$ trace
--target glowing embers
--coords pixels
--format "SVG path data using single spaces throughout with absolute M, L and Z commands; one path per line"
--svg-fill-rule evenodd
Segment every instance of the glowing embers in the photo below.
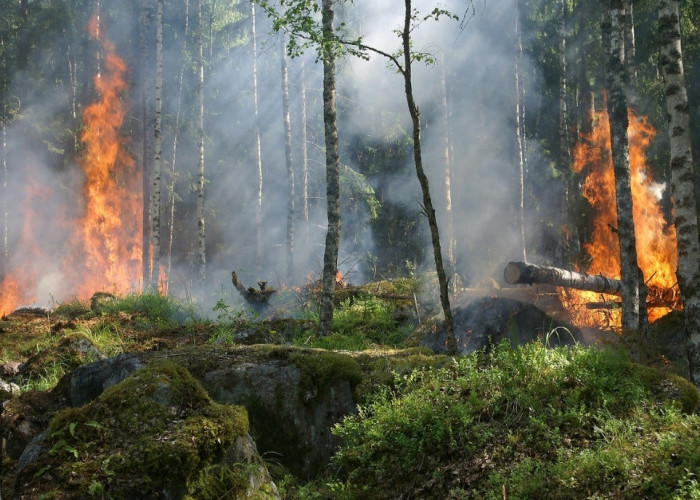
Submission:
M 633 211 L 638 261 L 648 290 L 648 311 L 650 322 L 666 314 L 673 308 L 680 308 L 680 298 L 675 276 L 676 262 L 676 240 L 675 229 L 672 224 L 668 224 L 660 205 L 661 193 L 665 187 L 653 181 L 646 166 L 644 152 L 656 133 L 645 117 L 637 117 L 630 109 L 628 113 L 629 123 L 628 130 Z M 600 274 L 614 278 L 620 278 L 620 263 L 615 194 L 615 184 L 610 147 L 609 123 L 606 111 L 596 112 L 593 129 L 590 134 L 582 135 L 574 150 L 572 170 L 585 176 L 581 186 L 583 195 L 590 205 L 593 216 L 593 227 L 589 242 L 582 246 L 588 257 L 585 271 L 589 274 Z M 615 302 L 620 299 L 591 292 L 561 289 L 560 297 L 576 325 L 620 328 L 620 311 Z

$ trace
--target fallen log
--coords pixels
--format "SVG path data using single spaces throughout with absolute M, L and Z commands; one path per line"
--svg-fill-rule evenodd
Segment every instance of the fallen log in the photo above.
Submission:
M 620 281 L 600 275 L 591 275 L 548 266 L 540 266 L 523 262 L 509 262 L 505 268 L 504 273 L 505 281 L 510 284 L 547 284 L 613 295 L 620 295 L 622 286 Z

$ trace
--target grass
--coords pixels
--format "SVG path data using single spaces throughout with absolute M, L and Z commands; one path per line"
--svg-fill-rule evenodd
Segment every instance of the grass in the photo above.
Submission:
M 578 498 L 582 496 L 637 495 L 642 497 L 669 498 L 700 494 L 696 480 L 700 472 L 700 416 L 685 414 L 677 389 L 663 394 L 621 353 L 580 348 L 550 349 L 535 343 L 512 350 L 503 344 L 491 352 L 462 357 L 450 368 L 415 371 L 397 380 L 395 388 L 380 390 L 332 432 L 344 442 L 333 459 L 333 470 L 340 471 L 318 487 L 320 491 L 332 484 L 336 497 L 363 498 L 428 497 L 455 498 L 501 498 L 504 484 L 511 498 Z

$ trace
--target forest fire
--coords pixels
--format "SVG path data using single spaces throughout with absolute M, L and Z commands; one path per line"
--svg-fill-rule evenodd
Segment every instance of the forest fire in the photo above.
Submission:
M 83 175 L 81 205 L 82 214 L 69 217 L 69 207 L 62 206 L 51 193 L 40 193 L 49 188 L 32 185 L 31 180 L 25 188 L 25 205 L 22 212 L 24 218 L 21 239 L 13 255 L 19 256 L 11 262 L 9 271 L 0 286 L 0 315 L 10 312 L 20 305 L 36 302 L 41 279 L 50 273 L 58 274 L 62 289 L 80 299 L 89 298 L 95 291 L 108 289 L 119 292 L 128 291 L 138 284 L 141 265 L 141 175 L 131 157 L 126 153 L 120 131 L 125 116 L 121 96 L 127 87 L 125 63 L 116 55 L 114 45 L 102 36 L 97 19 L 93 17 L 88 27 L 91 37 L 99 42 L 103 57 L 103 68 L 94 77 L 96 100 L 85 108 L 82 115 L 84 128 L 80 136 L 83 148 L 78 164 Z M 51 206 L 52 223 L 63 228 L 63 241 L 46 241 L 52 237 L 39 231 L 33 220 L 36 209 L 41 204 Z M 33 262 L 52 262 L 57 269 L 37 269 Z M 60 300 L 66 298 L 52 290 L 54 297 Z
M 675 277 L 676 261 L 676 243 L 675 228 L 666 221 L 659 202 L 660 194 L 664 187 L 653 181 L 646 166 L 644 152 L 655 135 L 655 130 L 644 117 L 637 117 L 633 111 L 628 111 L 629 127 L 628 131 L 634 220 L 638 261 L 648 289 L 648 308 L 649 320 L 653 321 L 666 314 L 673 308 L 680 308 L 680 297 Z M 596 112 L 594 127 L 590 134 L 583 135 L 574 149 L 572 171 L 586 175 L 582 187 L 583 196 L 592 207 L 594 219 L 590 241 L 583 247 L 589 258 L 586 273 L 620 278 L 619 244 L 616 229 L 615 183 L 610 148 L 610 135 L 607 111 Z M 586 304 L 606 302 L 602 295 L 594 292 L 565 289 L 560 289 L 558 294 L 576 325 L 620 328 L 620 309 L 615 307 L 587 308 Z

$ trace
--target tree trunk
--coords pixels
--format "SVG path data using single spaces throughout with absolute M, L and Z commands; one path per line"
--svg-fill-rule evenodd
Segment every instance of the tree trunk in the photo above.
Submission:
M 606 70 L 606 84 L 608 95 L 607 102 L 611 135 L 611 149 L 615 180 L 617 215 L 617 232 L 619 237 L 622 290 L 622 309 L 621 324 L 623 331 L 639 332 L 646 338 L 648 328 L 646 314 L 646 295 L 642 273 L 637 262 L 635 231 L 633 219 L 629 158 L 627 101 L 625 96 L 626 70 L 624 63 L 624 28 L 625 18 L 622 0 L 609 0 L 610 29 L 610 48 Z
M 176 110 L 173 134 L 172 152 L 170 174 L 170 183 L 168 191 L 169 197 L 169 208 L 167 262 L 165 289 L 166 295 L 168 290 L 171 271 L 172 257 L 172 250 L 174 238 L 175 203 L 176 165 L 177 151 L 182 101 L 182 94 L 184 78 L 184 74 L 187 64 L 187 42 L 189 31 L 189 0 L 185 0 L 185 22 L 183 38 L 182 57 L 183 61 L 178 78 L 178 86 L 176 102 Z
M 303 58 L 301 61 L 301 86 L 300 95 L 301 101 L 301 130 L 302 180 L 302 212 L 304 223 L 304 247 L 307 251 L 310 247 L 309 207 L 308 180 L 308 173 L 307 122 L 306 76 L 306 68 Z
M 286 250 L 287 278 L 290 283 L 292 281 L 294 272 L 294 230 L 295 208 L 295 190 L 294 173 L 292 159 L 292 146 L 288 78 L 286 48 L 285 40 L 283 35 L 281 45 L 281 68 L 282 84 L 283 106 L 283 119 L 285 139 L 284 141 L 285 151 L 285 162 L 287 171 L 288 183 L 287 229 L 286 238 Z
M 638 99 L 637 94 L 637 79 L 636 50 L 636 43 L 633 7 L 634 3 L 633 0 L 624 0 L 625 18 L 626 22 L 625 27 L 625 59 L 628 70 L 629 80 L 627 90 L 629 105 L 636 108 Z
M 322 279 L 322 291 L 319 316 L 319 336 L 326 336 L 331 333 L 333 314 L 333 295 L 336 279 L 338 251 L 341 227 L 340 212 L 338 139 L 337 130 L 335 84 L 335 59 L 334 46 L 325 43 L 322 48 L 323 54 L 323 97 L 324 131 L 326 152 L 327 210 L 328 224 L 325 245 Z M 334 17 L 333 0 L 322 0 L 322 19 L 323 41 L 331 40 L 334 35 L 333 21 Z
M 671 190 L 674 203 L 674 221 L 677 237 L 678 261 L 677 276 L 683 302 L 686 328 L 687 348 L 691 380 L 700 388 L 700 243 L 698 237 L 698 229 L 696 201 L 694 192 L 693 169 L 689 123 L 689 107 L 684 75 L 679 22 L 679 0 L 659 0 L 659 32 L 661 40 L 661 61 L 664 73 L 670 136 L 671 158 Z
M 571 222 L 569 218 L 571 200 L 569 183 L 570 175 L 569 136 L 568 134 L 567 79 L 566 35 L 566 1 L 558 0 L 557 8 L 558 12 L 558 49 L 559 71 L 559 121 L 558 125 L 559 151 L 557 165 L 561 178 L 561 186 L 562 190 L 559 226 L 561 241 L 561 253 L 560 260 L 563 266 L 568 266 L 572 263 L 571 238 Z
M 457 352 L 457 347 L 449 298 L 448 283 L 443 263 L 438 225 L 430 193 L 428 179 L 423 169 L 421 148 L 419 111 L 414 99 L 412 87 L 411 56 L 411 30 L 413 10 L 411 4 L 411 0 L 405 0 L 405 10 L 404 25 L 401 34 L 402 38 L 404 62 L 403 73 L 407 103 L 413 126 L 413 147 L 416 172 L 422 190 L 423 200 L 423 207 L 427 216 L 430 228 L 434 257 L 439 284 L 441 304 L 444 314 L 445 328 L 447 335 L 447 352 L 453 354 Z
M 151 266 L 151 252 L 150 219 L 149 214 L 150 182 L 148 154 L 149 150 L 148 117 L 147 81 L 148 55 L 146 39 L 150 16 L 148 9 L 144 6 L 141 22 L 140 33 L 140 39 L 141 103 L 141 125 L 142 145 L 141 158 L 142 170 L 142 224 L 143 228 L 142 237 L 142 286 L 144 290 L 150 286 Z
M 262 212 L 263 190 L 263 177 L 261 157 L 261 143 L 259 125 L 258 94 L 258 84 L 257 80 L 258 64 L 256 33 L 256 17 L 255 2 L 251 2 L 251 33 L 253 56 L 253 85 L 254 119 L 255 161 L 257 184 L 257 193 L 255 211 L 256 237 L 256 268 L 259 272 L 262 261 L 263 254 L 262 235 Z
M 509 262 L 504 270 L 504 280 L 510 284 L 546 284 L 602 293 L 613 295 L 620 295 L 622 288 L 621 281 L 600 275 L 591 275 L 554 267 L 540 266 L 523 262 Z
M 162 81 L 163 63 L 162 56 L 163 32 L 163 6 L 164 0 L 157 0 L 156 23 L 156 54 L 154 130 L 154 146 L 153 167 L 151 177 L 150 208 L 150 214 L 152 233 L 152 262 L 150 266 L 151 274 L 149 281 L 154 288 L 158 289 L 160 278 L 159 274 L 160 268 L 160 232 L 161 228 L 160 215 L 162 145 L 161 130 L 162 100 Z
M 2 217 L 3 221 L 2 226 L 2 250 L 0 266 L 0 280 L 1 282 L 8 270 L 9 262 L 9 235 L 8 212 L 8 192 L 7 181 L 8 177 L 7 156 L 6 121 L 6 113 L 4 111 L 1 124 L 2 132 L 2 153 L 1 157 L 2 165 Z M 5 96 L 2 95 L 3 101 Z
M 520 233 L 521 256 L 523 260 L 527 260 L 526 232 L 525 227 L 525 175 L 524 152 L 521 117 L 522 95 L 520 87 L 521 73 L 521 59 L 523 49 L 519 15 L 519 2 L 516 0 L 515 5 L 515 26 L 516 36 L 515 75 L 515 85 L 516 97 L 515 101 L 516 121 L 516 134 L 518 154 L 519 182 L 519 197 L 518 218 Z
M 198 241 L 198 276 L 200 284 L 203 286 L 206 279 L 206 249 L 204 203 L 204 186 L 205 182 L 204 173 L 204 68 L 202 34 L 202 0 L 197 0 L 197 63 L 198 85 L 197 91 L 198 105 L 198 121 L 197 125 L 198 145 L 198 172 L 197 195 L 197 205 L 196 209 L 197 215 Z
M 445 67 L 446 61 L 443 53 L 441 60 L 441 96 L 443 139 L 443 158 L 445 166 L 444 171 L 445 205 L 445 211 L 447 226 L 447 258 L 448 268 L 447 272 L 453 281 L 453 288 L 457 286 L 456 273 L 456 263 L 455 254 L 456 244 L 454 232 L 454 216 L 452 206 L 451 181 L 452 181 L 452 160 L 451 141 L 449 111 L 447 99 L 447 94 L 446 71 Z

